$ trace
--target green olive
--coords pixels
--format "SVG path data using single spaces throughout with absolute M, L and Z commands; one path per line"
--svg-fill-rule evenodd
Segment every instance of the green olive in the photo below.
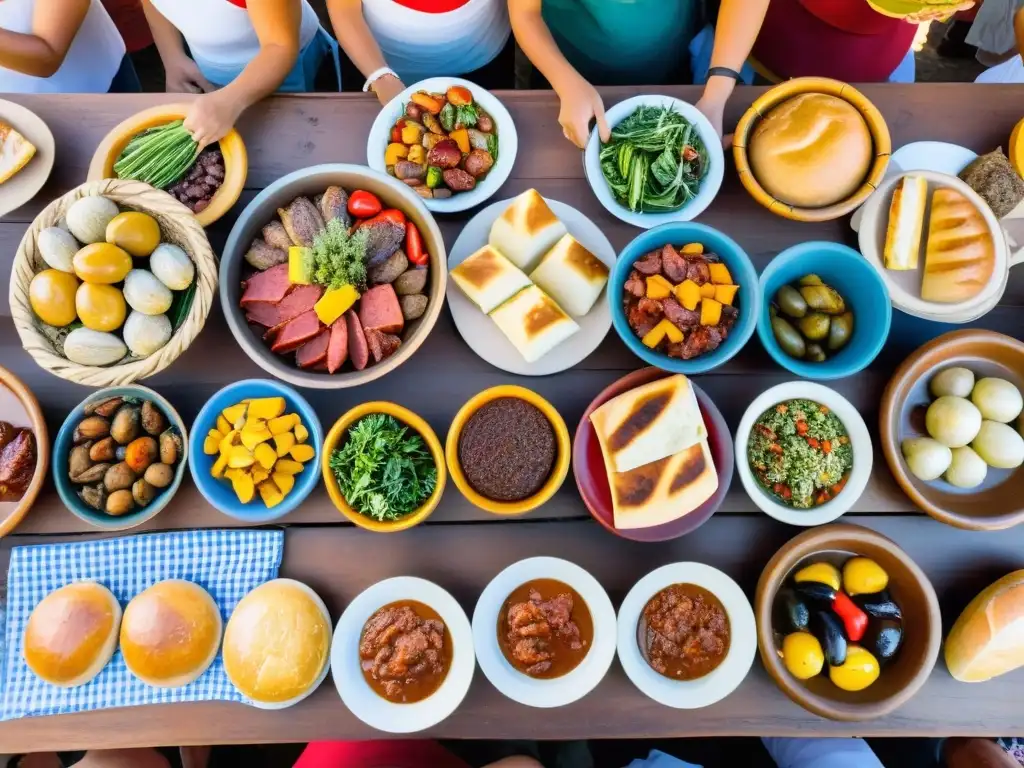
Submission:
M 799 286 L 819 286 L 824 284 L 820 277 L 815 274 L 809 274 L 800 278 L 798 282 Z
M 847 657 L 843 665 L 829 667 L 829 677 L 836 686 L 845 691 L 854 692 L 864 690 L 877 680 L 880 671 L 878 661 L 870 652 L 858 645 L 850 644 L 847 651 Z
M 830 317 L 820 312 L 813 312 L 800 319 L 797 325 L 800 331 L 807 340 L 812 341 L 820 341 L 828 337 L 830 326 Z
M 845 346 L 853 332 L 853 312 L 847 311 L 841 315 L 832 319 L 831 325 L 829 330 L 828 345 L 829 350 L 838 350 Z
M 803 357 L 806 351 L 806 345 L 804 339 L 799 333 L 790 323 L 780 316 L 772 317 L 771 323 L 773 332 L 776 339 L 780 346 L 786 354 L 799 359 Z
M 811 362 L 824 362 L 826 359 L 826 354 L 820 345 L 816 343 L 811 343 L 806 345 L 805 359 Z
M 807 303 L 798 291 L 790 285 L 783 285 L 777 292 L 775 298 L 780 310 L 786 315 L 793 318 L 802 318 L 807 312 Z
M 811 309 L 834 315 L 842 314 L 845 310 L 845 303 L 841 295 L 829 286 L 825 285 L 813 285 L 800 287 L 800 293 Z

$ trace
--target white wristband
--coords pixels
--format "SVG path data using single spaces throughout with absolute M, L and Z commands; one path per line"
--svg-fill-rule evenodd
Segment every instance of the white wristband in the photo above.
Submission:
M 371 73 L 367 78 L 363 86 L 362 91 L 367 93 L 371 89 L 373 84 L 382 77 L 386 75 L 391 75 L 397 78 L 397 73 L 389 67 L 384 66 Z

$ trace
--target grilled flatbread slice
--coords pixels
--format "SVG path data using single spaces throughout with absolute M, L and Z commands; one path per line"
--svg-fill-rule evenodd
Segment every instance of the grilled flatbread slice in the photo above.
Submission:
M 7 123 L 0 121 L 0 184 L 4 183 L 21 170 L 36 154 L 36 147 L 21 134 Z

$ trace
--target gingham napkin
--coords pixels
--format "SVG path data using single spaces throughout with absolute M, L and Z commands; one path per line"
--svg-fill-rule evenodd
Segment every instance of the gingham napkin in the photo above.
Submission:
M 249 531 L 205 530 L 141 535 L 104 540 L 16 547 L 12 550 L 7 582 L 7 599 L 0 697 L 0 720 L 146 704 L 212 700 L 246 701 L 227 679 L 220 654 L 201 677 L 185 687 L 167 689 L 150 687 L 130 674 L 119 650 L 107 665 L 90 683 L 66 690 L 41 681 L 25 664 L 22 653 L 24 631 L 32 609 L 51 591 L 74 581 L 94 580 L 108 587 L 124 607 L 131 598 L 161 579 L 183 579 L 202 585 L 216 601 L 225 622 L 240 599 L 254 587 L 277 576 L 283 549 L 283 531 Z

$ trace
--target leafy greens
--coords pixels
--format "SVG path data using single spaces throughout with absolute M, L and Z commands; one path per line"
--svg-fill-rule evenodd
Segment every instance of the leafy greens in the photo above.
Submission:
M 325 229 L 320 231 L 314 238 L 312 249 L 315 282 L 329 289 L 351 284 L 360 289 L 366 285 L 367 276 L 365 263 L 368 235 L 368 231 L 362 227 L 351 235 L 340 219 L 334 218 L 329 221 Z

